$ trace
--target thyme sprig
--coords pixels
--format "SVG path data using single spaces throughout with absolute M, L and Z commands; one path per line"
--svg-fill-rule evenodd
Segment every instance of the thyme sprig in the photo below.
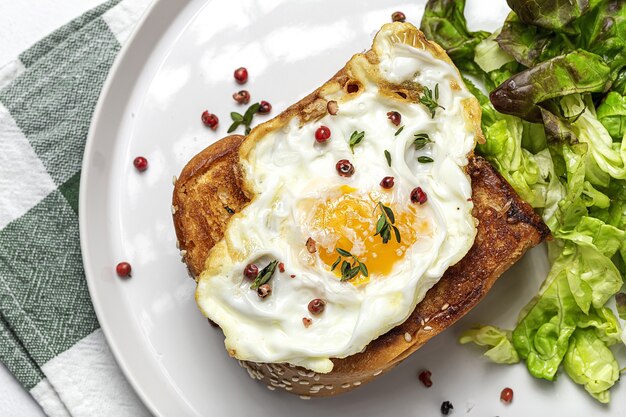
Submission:
M 416 150 L 420 150 L 422 149 L 428 144 L 433 142 L 427 133 L 417 133 L 415 134 L 414 135 L 415 139 L 414 140 L 414 145 Z
M 245 135 L 249 134 L 251 130 L 251 123 L 254 116 L 259 111 L 260 107 L 260 103 L 251 104 L 243 115 L 239 113 L 235 112 L 231 112 L 230 115 L 233 122 L 228 129 L 227 133 L 232 133 L 242 124 L 245 128 Z
M 258 289 L 260 286 L 265 284 L 269 282 L 273 275 L 279 262 L 275 260 L 269 263 L 266 267 L 259 271 L 255 279 L 250 288 L 254 290 Z
M 444 107 L 438 104 L 439 95 L 439 91 L 438 84 L 435 84 L 434 92 L 424 85 L 423 95 L 419 99 L 420 103 L 427 107 L 430 111 L 431 115 L 431 118 L 434 118 L 436 113 L 437 108 L 445 109 Z
M 388 243 L 391 238 L 391 231 L 393 231 L 397 242 L 400 243 L 401 239 L 400 233 L 398 229 L 395 225 L 395 217 L 393 212 L 390 207 L 384 205 L 380 201 L 376 206 L 374 210 L 380 207 L 381 214 L 377 222 L 376 227 L 376 232 L 374 236 L 380 235 L 384 244 Z
M 348 281 L 354 278 L 360 273 L 366 277 L 370 276 L 368 270 L 365 264 L 356 257 L 346 250 L 340 248 L 336 248 L 336 252 L 340 255 L 330 268 L 332 272 L 341 262 L 341 282 Z M 344 259 L 342 262 L 342 258 L 352 259 L 352 261 Z
M 365 134 L 365 132 L 364 131 L 358 132 L 359 131 L 354 131 L 351 136 L 349 142 L 349 146 L 353 154 L 354 154 L 354 147 L 361 143 L 364 138 Z

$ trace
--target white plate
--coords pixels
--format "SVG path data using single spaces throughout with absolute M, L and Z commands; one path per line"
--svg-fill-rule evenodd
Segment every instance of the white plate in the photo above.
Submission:
M 480 350 L 456 344 L 458 333 L 477 321 L 512 326 L 519 311 L 536 291 L 548 268 L 544 247 L 535 249 L 503 276 L 480 306 L 454 327 L 440 335 L 391 372 L 350 394 L 330 399 L 303 401 L 292 395 L 270 391 L 252 379 L 224 351 L 222 334 L 209 326 L 194 304 L 194 282 L 188 277 L 177 250 L 170 209 L 172 178 L 194 154 L 226 134 L 230 111 L 239 110 L 230 96 L 239 89 L 232 76 L 234 68 L 246 66 L 250 73 L 249 89 L 254 100 L 266 99 L 274 105 L 273 115 L 307 94 L 340 69 L 353 53 L 367 49 L 375 32 L 395 10 L 403 10 L 411 22 L 419 24 L 425 1 L 247 0 L 182 1 L 160 0 L 155 3 L 118 59 L 104 89 L 92 123 L 82 171 L 80 216 L 84 263 L 92 299 L 102 327 L 120 365 L 146 405 L 158 416 L 311 416 L 438 415 L 441 401 L 452 401 L 456 414 L 526 416 L 532 411 L 545 415 L 607 415 L 617 412 L 626 397 L 624 383 L 613 390 L 613 406 L 602 407 L 565 377 L 554 383 L 532 379 L 523 365 L 498 367 L 481 357 Z M 504 0 L 485 2 L 474 0 L 468 6 L 472 28 L 496 29 L 508 11 Z M 220 115 L 221 125 L 216 133 L 201 125 L 200 114 L 205 108 Z M 119 280 L 113 270 L 119 260 L 129 260 L 133 267 L 133 279 Z M 136 173 L 131 162 L 136 155 L 146 155 L 151 167 L 143 174 Z M 433 387 L 427 390 L 417 381 L 418 370 L 426 368 L 433 372 Z M 513 404 L 506 406 L 499 401 L 500 390 L 508 385 L 516 391 Z

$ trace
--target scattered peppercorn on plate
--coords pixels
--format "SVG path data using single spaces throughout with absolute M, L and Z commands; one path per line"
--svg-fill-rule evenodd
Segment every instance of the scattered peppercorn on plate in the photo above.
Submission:
M 474 147 L 486 141 L 481 126 L 481 103 L 443 48 L 418 30 L 425 2 L 387 2 L 191 1 L 186 4 L 157 0 L 147 14 L 113 67 L 96 110 L 85 154 L 81 185 L 81 238 L 87 278 L 95 308 L 114 355 L 143 402 L 158 416 L 254 415 L 259 416 L 330 416 L 463 414 L 526 415 L 535 408 L 572 415 L 609 415 L 611 410 L 582 395 L 578 387 L 563 381 L 549 390 L 530 377 L 523 366 L 495 367 L 475 349 L 459 345 L 459 335 L 479 322 L 513 327 L 518 312 L 536 293 L 550 266 L 543 245 L 531 250 L 551 233 L 529 204 Z M 482 17 L 480 1 L 468 2 L 470 23 L 496 30 L 508 11 L 505 1 L 493 3 L 493 17 Z M 618 384 L 613 399 L 623 395 Z

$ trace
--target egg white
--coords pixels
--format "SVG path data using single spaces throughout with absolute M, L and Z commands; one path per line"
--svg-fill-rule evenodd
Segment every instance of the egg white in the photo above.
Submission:
M 398 84 L 410 80 L 433 89 L 438 84 L 440 106 L 433 119 L 426 106 L 380 95 L 376 83 L 367 83 L 355 98 L 339 100 L 339 114 L 303 124 L 296 117 L 279 130 L 267 133 L 241 162 L 248 186 L 256 193 L 251 203 L 231 219 L 220 247 L 233 256 L 233 260 L 222 257 L 224 251 L 213 251 L 209 262 L 218 265 L 200 276 L 196 297 L 200 309 L 223 329 L 227 349 L 238 359 L 259 362 L 286 362 L 320 372 L 330 372 L 333 366 L 329 358 L 343 358 L 362 351 L 371 341 L 404 321 L 448 268 L 460 260 L 472 246 L 476 232 L 472 211 L 470 180 L 464 170 L 475 142 L 475 131 L 465 116 L 464 100 L 471 98 L 456 69 L 430 52 L 407 45 L 381 41 L 378 45 L 379 72 L 387 80 Z M 303 244 L 313 234 L 306 220 L 310 214 L 302 210 L 302 201 L 321 201 L 344 183 L 364 194 L 383 192 L 378 184 L 384 176 L 395 176 L 395 186 L 386 195 L 389 200 L 401 207 L 411 204 L 409 197 L 411 190 L 419 186 L 428 194 L 428 202 L 421 208 L 431 223 L 433 234 L 412 246 L 386 277 L 371 275 L 369 284 L 356 286 L 340 281 L 316 255 L 308 252 Z M 243 276 L 245 265 L 254 263 L 262 267 L 275 258 L 285 264 L 285 273 L 276 272 L 271 280 L 272 294 L 262 300 Z M 334 165 L 341 159 L 349 159 L 355 167 L 355 174 L 347 179 L 338 175 Z M 314 297 L 327 301 L 325 310 L 320 316 L 311 316 L 306 307 Z M 420 151 L 412 145 L 415 133 L 427 133 L 434 142 Z M 315 131 L 322 124 L 332 131 L 331 140 L 324 144 L 315 143 Z M 387 111 L 400 112 L 404 129 L 396 136 L 397 127 L 388 121 Z M 365 131 L 365 139 L 351 152 L 348 143 L 353 131 Z M 434 163 L 419 163 L 416 158 L 421 155 L 432 156 Z M 309 327 L 303 326 L 302 317 L 312 317 L 314 323 Z M 390 168 L 384 156 L 385 149 L 390 152 L 392 163 Z

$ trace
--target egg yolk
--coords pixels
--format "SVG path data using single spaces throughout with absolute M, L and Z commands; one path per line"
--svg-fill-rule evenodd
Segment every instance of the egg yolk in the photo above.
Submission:
M 372 274 L 385 276 L 390 273 L 394 265 L 403 258 L 406 252 L 420 237 L 432 235 L 430 224 L 427 219 L 416 206 L 410 203 L 405 208 L 382 201 L 381 203 L 391 208 L 394 214 L 396 226 L 400 233 L 400 241 L 398 243 L 392 229 L 390 238 L 386 244 L 380 235 L 376 235 L 376 224 L 382 212 L 378 200 L 374 200 L 371 196 L 358 193 L 351 187 L 344 186 L 340 188 L 341 194 L 336 198 L 330 198 L 317 204 L 314 209 L 311 222 L 308 226 L 318 237 L 316 246 L 319 257 L 330 269 L 340 256 L 336 250 L 338 248 L 348 251 L 368 268 L 369 278 L 360 273 L 349 281 L 355 285 L 367 284 Z M 341 263 L 345 260 L 353 264 L 354 260 L 349 257 L 341 257 L 341 260 L 334 270 L 336 276 L 341 278 Z

